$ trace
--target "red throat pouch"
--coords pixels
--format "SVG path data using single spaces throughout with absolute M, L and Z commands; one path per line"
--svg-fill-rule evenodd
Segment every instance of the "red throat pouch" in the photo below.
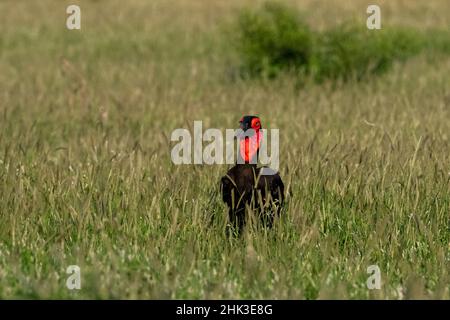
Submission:
M 244 159 L 245 163 L 249 163 L 253 159 L 257 152 L 259 148 L 262 141 L 262 133 L 258 129 L 252 137 L 246 137 L 241 140 L 240 141 L 240 154 L 243 159 Z

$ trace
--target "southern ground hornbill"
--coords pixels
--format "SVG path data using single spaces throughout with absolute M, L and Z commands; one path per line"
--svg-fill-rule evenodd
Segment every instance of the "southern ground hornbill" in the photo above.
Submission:
M 237 135 L 239 146 L 239 152 L 237 164 L 229 170 L 225 176 L 221 179 L 222 200 L 227 204 L 229 211 L 229 218 L 232 225 L 238 228 L 239 233 L 245 224 L 247 208 L 260 217 L 265 225 L 270 227 L 273 222 L 274 216 L 280 212 L 284 199 L 284 185 L 278 173 L 267 167 L 257 167 L 257 163 L 259 148 L 262 140 L 261 123 L 260 119 L 255 116 L 244 116 L 240 121 L 241 134 Z

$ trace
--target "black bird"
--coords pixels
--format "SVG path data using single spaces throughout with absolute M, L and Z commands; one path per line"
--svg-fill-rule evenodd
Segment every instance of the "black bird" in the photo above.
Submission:
M 257 167 L 257 161 L 259 149 L 262 139 L 261 122 L 258 116 L 244 116 L 240 121 L 241 134 L 238 134 L 239 144 L 239 152 L 237 164 L 229 170 L 225 176 L 221 178 L 222 199 L 227 205 L 229 209 L 229 218 L 232 225 L 240 232 L 245 224 L 246 206 L 250 207 L 256 213 L 260 216 L 264 224 L 269 227 L 272 225 L 275 214 L 279 214 L 284 201 L 284 185 L 278 172 L 266 167 Z

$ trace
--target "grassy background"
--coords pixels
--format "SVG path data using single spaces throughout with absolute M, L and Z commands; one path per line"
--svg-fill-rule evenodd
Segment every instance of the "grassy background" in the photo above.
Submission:
M 272 81 L 245 81 L 236 76 L 239 57 L 227 41 L 227 26 L 234 21 L 241 7 L 249 7 L 254 1 L 111 1 L 81 1 L 82 31 L 70 31 L 65 28 L 65 8 L 73 1 L 0 1 L 0 298 L 338 298 L 449 298 L 450 228 L 450 56 L 440 53 L 423 53 L 393 67 L 388 73 L 359 82 L 343 81 L 306 82 L 300 91 L 291 75 L 283 75 Z M 194 120 L 202 120 L 205 127 L 234 128 L 242 114 L 259 114 L 265 128 L 280 128 L 281 174 L 290 193 L 285 214 L 270 232 L 251 226 L 242 239 L 229 239 L 225 235 L 226 209 L 219 196 L 218 182 L 228 166 L 174 166 L 170 160 L 170 134 L 174 128 L 192 127 Z M 449 28 L 450 2 L 445 0 L 378 1 L 382 9 L 382 24 L 424 30 Z M 351 19 L 365 25 L 367 1 L 307 1 L 284 1 L 306 13 L 305 19 L 315 30 L 326 30 Z M 72 292 L 65 287 L 67 265 L 81 266 L 82 290 Z M 377 263 L 382 273 L 382 290 L 366 289 L 367 266 Z

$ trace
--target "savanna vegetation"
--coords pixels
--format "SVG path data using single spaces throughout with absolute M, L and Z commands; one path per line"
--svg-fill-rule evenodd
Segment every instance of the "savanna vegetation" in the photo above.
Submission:
M 327 298 L 380 299 L 450 298 L 450 57 L 449 42 L 450 2 L 446 0 L 377 1 L 382 11 L 382 30 L 365 29 L 368 1 L 287 0 L 269 4 L 251 0 L 174 1 L 76 1 L 81 8 L 81 30 L 66 29 L 66 7 L 74 1 L 4 1 L 0 2 L 0 298 L 96 298 L 317 299 Z M 228 165 L 175 165 L 170 161 L 171 133 L 175 128 L 191 128 L 194 120 L 202 120 L 205 128 L 235 128 L 243 114 L 259 114 L 264 128 L 280 128 L 280 172 L 288 192 L 284 211 L 271 230 L 250 223 L 241 238 L 226 235 L 227 216 L 218 184 Z M 81 290 L 68 290 L 66 284 L 68 265 L 81 266 Z M 370 264 L 380 266 L 382 289 L 368 290 L 366 284 Z

